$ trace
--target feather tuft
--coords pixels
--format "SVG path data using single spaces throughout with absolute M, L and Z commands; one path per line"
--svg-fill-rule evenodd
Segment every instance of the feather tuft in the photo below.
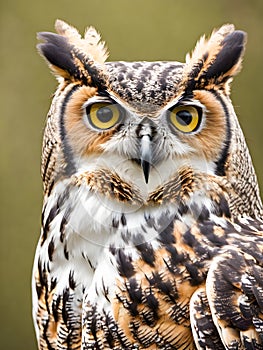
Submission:
M 220 44 L 227 35 L 233 32 L 234 32 L 235 28 L 234 25 L 230 24 L 226 24 L 221 27 L 221 28 L 217 30 L 215 29 L 212 33 L 210 38 L 206 39 L 205 35 L 200 38 L 195 47 L 191 55 L 189 52 L 186 56 L 186 63 L 193 62 L 194 62 L 200 59 L 205 52 L 208 52 L 214 55 L 218 54 L 217 53 L 220 49 Z
M 242 66 L 242 60 L 246 43 L 246 33 L 239 31 L 235 31 L 235 27 L 231 24 L 227 24 L 216 30 L 213 31 L 210 38 L 206 39 L 204 35 L 198 41 L 192 54 L 187 54 L 186 59 L 186 64 L 184 70 L 183 86 L 190 91 L 197 88 L 200 89 L 206 87 L 206 89 L 224 89 L 225 93 L 228 95 L 230 91 L 230 84 L 233 78 L 240 70 Z
M 105 42 L 101 41 L 101 37 L 99 33 L 92 27 L 87 27 L 85 34 L 83 39 L 77 29 L 63 21 L 58 19 L 55 23 L 55 28 L 57 33 L 67 38 L 68 42 L 85 53 L 85 55 L 91 57 L 94 62 L 101 64 L 105 62 L 108 57 L 108 51 L 106 47 Z

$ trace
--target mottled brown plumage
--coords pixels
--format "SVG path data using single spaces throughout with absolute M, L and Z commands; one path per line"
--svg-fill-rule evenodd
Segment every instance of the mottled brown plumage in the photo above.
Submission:
M 192 53 L 186 56 L 186 63 L 172 62 L 107 62 L 107 49 L 94 28 L 88 28 L 83 39 L 76 29 L 61 21 L 56 21 L 57 34 L 39 33 L 39 50 L 58 79 L 59 85 L 52 102 L 44 134 L 42 158 L 42 175 L 44 190 L 41 237 L 37 248 L 33 276 L 33 311 L 39 349 L 113 349 L 117 350 L 222 349 L 263 349 L 263 210 L 256 177 L 247 146 L 230 99 L 230 85 L 233 78 L 240 70 L 246 41 L 245 33 L 234 29 L 234 25 L 226 25 L 214 31 L 209 39 L 202 37 Z

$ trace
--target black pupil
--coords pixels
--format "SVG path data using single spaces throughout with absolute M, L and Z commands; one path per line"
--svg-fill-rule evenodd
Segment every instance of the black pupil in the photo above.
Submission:
M 189 111 L 185 110 L 181 110 L 176 113 L 176 118 L 179 124 L 180 123 L 182 125 L 190 125 L 192 121 L 192 115 Z
M 102 123 L 106 123 L 110 121 L 111 120 L 113 116 L 113 112 L 111 108 L 107 107 L 104 107 L 100 108 L 97 112 L 97 117 Z

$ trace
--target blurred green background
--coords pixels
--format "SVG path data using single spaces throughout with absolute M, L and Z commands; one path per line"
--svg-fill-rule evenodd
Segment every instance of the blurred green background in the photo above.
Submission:
M 185 54 L 194 47 L 195 43 L 202 33 L 210 34 L 213 28 L 227 22 L 234 23 L 237 28 L 247 31 L 249 36 L 243 71 L 235 80 L 232 90 L 232 97 L 252 154 L 262 189 L 263 187 L 263 166 L 262 162 L 263 142 L 263 72 L 262 68 L 263 56 L 263 0 L 222 0 L 218 1 L 204 0 L 177 1 L 173 0 L 99 0 L 95 1 L 85 0 L 47 0 L 43 1 L 22 0 L 0 1 L 0 55 L 1 59 L 0 70 L 1 83 L 0 88 L 1 103 L 0 132 L 1 179 L 0 183 L 1 203 L 0 221 L 1 233 L 0 239 L 1 305 L 0 329 L 1 349 L 10 350 L 27 350 L 36 349 L 36 345 L 31 317 L 31 269 L 35 248 L 39 234 L 42 194 L 42 188 L 40 176 L 40 160 L 42 136 L 46 113 L 49 107 L 51 95 L 57 83 L 50 73 L 45 63 L 36 52 L 36 31 L 53 31 L 55 19 L 61 18 L 76 26 L 83 33 L 86 25 L 93 25 L 98 29 L 107 43 L 111 53 L 110 60 L 184 60 Z

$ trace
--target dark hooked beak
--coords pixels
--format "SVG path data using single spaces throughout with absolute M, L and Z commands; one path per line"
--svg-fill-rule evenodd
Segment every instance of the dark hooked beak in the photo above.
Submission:
M 139 125 L 137 132 L 138 137 L 140 140 L 140 144 L 139 155 L 144 176 L 146 184 L 148 183 L 151 168 L 153 155 L 153 147 L 152 142 L 153 136 L 155 132 L 155 128 L 153 123 L 149 118 L 145 117 Z
M 144 174 L 146 185 L 148 182 L 150 171 L 151 166 L 152 154 L 151 139 L 150 135 L 146 134 L 141 137 L 140 153 L 141 165 Z

